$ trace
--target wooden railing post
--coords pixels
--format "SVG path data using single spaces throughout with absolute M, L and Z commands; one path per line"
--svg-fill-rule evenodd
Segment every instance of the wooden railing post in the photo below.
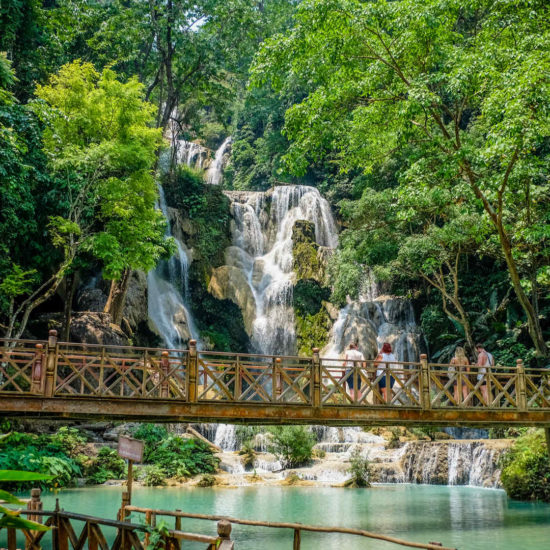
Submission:
M 301 530 L 299 529 L 295 529 L 294 532 L 293 546 L 293 550 L 300 550 L 301 542 Z
M 233 543 L 230 536 L 231 534 L 232 526 L 230 522 L 226 520 L 220 520 L 217 524 L 217 532 L 220 543 L 218 547 L 221 550 L 233 550 Z
M 38 512 L 43 510 L 43 504 L 41 500 L 41 488 L 31 488 L 31 499 L 27 503 L 27 510 L 34 511 Z M 41 514 L 32 514 L 27 517 L 30 521 L 37 522 L 41 522 L 42 518 Z
M 516 363 L 517 375 L 516 394 L 517 402 L 517 406 L 519 411 L 527 411 L 527 392 L 526 375 L 524 367 L 523 359 L 517 359 Z
M 31 392 L 35 394 L 43 394 L 43 381 L 44 377 L 43 362 L 43 344 L 36 344 L 35 349 L 36 347 L 35 355 L 33 363 L 32 371 Z
M 58 355 L 57 332 L 56 330 L 50 330 L 49 333 L 46 364 L 46 372 L 44 390 L 44 397 L 53 397 L 55 391 L 57 359 Z
M 126 517 L 130 515 L 129 514 L 126 510 L 126 506 L 130 506 L 130 495 L 129 493 L 125 491 L 126 492 L 122 492 L 122 503 L 117 515 L 117 519 L 120 521 L 125 521 Z
M 234 398 L 235 402 L 239 401 L 242 393 L 242 375 L 240 361 L 240 357 L 241 356 L 237 355 L 235 366 L 235 375 Z
M 169 396 L 169 381 L 168 376 L 170 368 L 169 351 L 163 351 L 161 355 L 161 370 L 163 377 L 160 390 L 161 394 L 161 398 L 167 399 Z
M 7 528 L 7 538 L 8 550 L 17 550 L 16 532 L 15 528 Z
M 426 354 L 420 354 L 421 372 L 419 377 L 420 387 L 421 401 L 421 405 L 424 410 L 428 410 L 431 409 L 430 384 L 430 375 L 428 363 Z
M 197 341 L 193 339 L 189 341 L 189 349 L 187 375 L 187 400 L 192 403 L 197 401 L 197 388 L 198 368 L 197 345 Z
M 313 355 L 312 370 L 311 377 L 310 386 L 312 386 L 312 403 L 313 407 L 320 407 L 322 403 L 321 388 L 321 366 L 319 352 L 319 348 L 315 347 L 317 348 L 313 348 Z
M 272 398 L 273 402 L 279 402 L 282 391 L 281 384 L 281 378 L 280 371 L 282 360 L 278 357 L 274 359 L 272 366 Z

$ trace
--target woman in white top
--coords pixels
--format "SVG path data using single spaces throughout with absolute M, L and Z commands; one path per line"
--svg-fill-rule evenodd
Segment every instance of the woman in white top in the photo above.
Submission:
M 386 367 L 393 368 L 398 367 L 395 363 L 397 360 L 396 356 L 393 354 L 391 344 L 385 341 L 376 359 L 376 363 L 377 369 L 376 374 L 377 378 L 386 372 Z M 384 402 L 388 404 L 387 392 L 387 388 L 392 388 L 395 381 L 394 377 L 387 374 L 381 378 L 379 382 L 379 388 L 381 389 Z M 391 397 L 391 390 L 390 392 L 390 399 Z

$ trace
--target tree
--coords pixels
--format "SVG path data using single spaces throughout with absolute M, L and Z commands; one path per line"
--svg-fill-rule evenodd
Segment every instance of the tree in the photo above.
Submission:
M 77 258 L 87 254 L 101 261 L 105 277 L 112 280 L 109 310 L 115 322 L 120 322 L 123 300 L 114 300 L 116 295 L 124 296 L 130 269 L 150 270 L 160 257 L 171 251 L 171 243 L 164 238 L 165 219 L 155 208 L 157 189 L 151 172 L 156 159 L 156 151 L 161 142 L 161 131 L 151 127 L 154 117 L 154 107 L 143 100 L 143 86 L 134 78 L 123 84 L 109 68 L 98 73 L 91 64 L 77 61 L 63 67 L 46 85 L 37 87 L 37 95 L 42 101 L 35 104 L 35 110 L 46 125 L 43 140 L 50 168 L 59 178 L 59 184 L 66 194 L 68 207 L 49 218 L 49 231 L 54 245 L 61 250 L 61 258 L 53 270 L 52 274 L 19 303 L 9 321 L 7 336 L 21 336 L 32 311 L 51 297 L 59 286 Z
M 358 168 L 368 172 L 392 154 L 405 149 L 410 153 L 401 176 L 429 182 L 430 186 L 445 188 L 454 187 L 462 203 L 481 208 L 505 262 L 515 294 L 527 318 L 528 331 L 539 356 L 549 355 L 536 307 L 541 285 L 546 285 L 549 254 L 548 201 L 540 200 L 550 192 L 547 175 L 549 160 L 547 140 L 550 117 L 550 82 L 546 76 L 550 67 L 550 27 L 546 3 L 541 0 L 510 2 L 505 0 L 459 1 L 414 0 L 363 2 L 356 0 L 308 0 L 299 7 L 295 27 L 286 35 L 267 40 L 255 62 L 254 77 L 257 84 L 269 79 L 280 91 L 297 77 L 307 74 L 314 88 L 302 102 L 291 107 L 286 114 L 286 133 L 294 141 L 285 159 L 296 173 L 303 173 L 310 163 L 333 152 L 342 171 Z M 433 165 L 438 165 L 439 181 L 430 178 Z

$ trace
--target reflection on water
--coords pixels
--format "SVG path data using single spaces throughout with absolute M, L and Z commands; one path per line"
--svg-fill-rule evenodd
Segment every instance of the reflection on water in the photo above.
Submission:
M 136 488 L 133 497 L 134 504 L 160 509 L 180 509 L 191 512 L 224 515 L 258 520 L 291 521 L 312 524 L 354 527 L 415 541 L 439 541 L 446 546 L 471 550 L 491 548 L 495 550 L 547 550 L 550 546 L 550 505 L 509 501 L 503 491 L 460 487 L 400 485 L 380 485 L 369 489 L 360 489 L 284 487 L 252 487 L 233 489 L 164 488 L 160 489 Z M 120 503 L 121 488 L 103 487 L 63 491 L 56 495 L 49 493 L 44 496 L 44 509 L 53 509 L 57 496 L 63 509 L 86 514 L 114 518 Z M 292 548 L 292 531 L 237 526 L 233 530 L 233 538 L 236 542 L 236 550 L 283 550 Z M 320 535 L 312 533 L 302 533 L 302 550 L 323 548 L 386 549 L 399 548 L 394 545 L 343 535 Z M 215 535 L 215 522 L 195 521 L 183 521 L 183 530 Z M 6 535 L 3 530 L 0 534 L 0 547 L 6 546 Z M 201 549 L 205 544 L 188 547 Z

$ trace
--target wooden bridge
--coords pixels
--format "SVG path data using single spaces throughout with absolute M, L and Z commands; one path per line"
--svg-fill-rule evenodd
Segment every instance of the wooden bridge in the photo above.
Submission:
M 320 357 L 318 349 L 314 349 L 311 357 L 272 356 L 198 351 L 193 340 L 188 349 L 171 350 L 58 342 L 56 332 L 51 330 L 48 341 L 22 340 L 2 340 L 0 350 L 0 415 L 172 422 L 219 422 L 269 424 L 394 425 L 418 424 L 487 426 L 494 425 L 537 425 L 550 428 L 550 374 L 549 370 L 526 368 L 520 358 L 515 365 L 486 368 L 429 363 L 423 354 L 419 362 L 377 363 L 373 361 L 356 361 L 352 367 L 345 368 L 341 360 Z M 384 380 L 392 380 L 385 394 L 379 387 Z

